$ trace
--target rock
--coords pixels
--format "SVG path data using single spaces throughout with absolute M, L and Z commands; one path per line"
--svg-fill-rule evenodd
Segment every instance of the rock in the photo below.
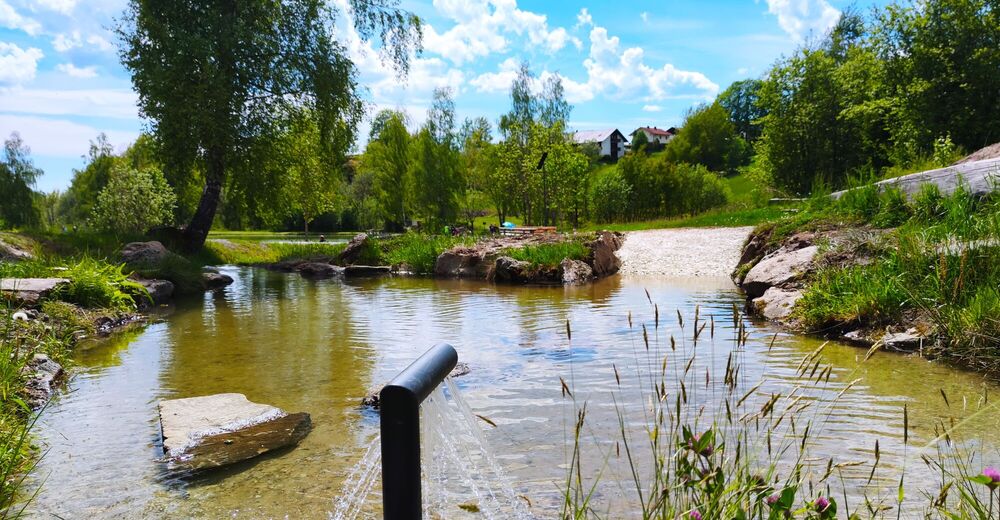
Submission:
M 100 335 L 107 335 L 115 331 L 131 324 L 143 321 L 143 317 L 138 314 L 129 313 L 110 316 L 101 316 L 94 321 L 95 331 Z
M 33 254 L 12 244 L 7 243 L 0 239 L 0 260 L 5 261 L 18 261 L 29 260 L 34 258 Z
M 895 333 L 886 333 L 881 340 L 885 349 L 895 351 L 903 351 L 907 352 L 919 350 L 921 347 L 925 338 L 916 328 L 910 328 L 903 332 Z
M 505 256 L 501 256 L 495 261 L 493 275 L 494 280 L 509 282 L 522 282 L 527 281 L 526 275 L 529 265 L 527 262 L 521 261 Z
M 761 296 L 753 300 L 753 307 L 758 314 L 770 320 L 782 320 L 790 316 L 796 303 L 803 295 L 801 291 L 796 289 L 785 289 L 777 287 L 771 287 Z
M 383 276 L 391 274 L 391 267 L 387 266 L 372 266 L 350 265 L 344 268 L 344 276 L 353 278 L 356 277 L 370 277 Z
M 619 233 L 606 231 L 598 232 L 598 237 L 593 241 L 588 244 L 590 251 L 587 262 L 592 269 L 594 276 L 598 278 L 602 278 L 617 273 L 621 266 L 621 261 L 615 254 L 621 247 L 623 243 L 623 235 Z
M 756 298 L 761 296 L 771 287 L 784 285 L 798 280 L 810 269 L 818 253 L 818 246 L 810 246 L 799 249 L 791 250 L 784 247 L 766 256 L 751 269 L 745 277 L 742 287 L 750 298 Z
M 38 302 L 60 286 L 69 283 L 70 280 L 63 278 L 12 278 L 0 280 L 0 291 L 6 297 L 27 305 L 36 305 Z
M 744 245 L 741 256 L 737 264 L 737 273 L 740 267 L 756 261 L 762 257 L 765 251 L 766 246 L 771 234 L 771 229 L 763 233 L 754 234 L 749 237 Z M 738 285 L 744 281 L 738 278 L 737 280 L 734 272 L 734 280 Z
M 880 181 L 874 184 L 881 190 L 892 187 L 897 188 L 909 197 L 915 196 L 924 184 L 933 184 L 937 186 L 942 195 L 949 196 L 961 186 L 976 197 L 988 195 L 995 191 L 997 178 L 997 172 L 1000 167 L 1000 158 L 990 157 L 992 152 L 987 150 L 975 158 L 986 157 L 979 160 L 971 160 L 942 168 L 920 172 Z M 831 198 L 838 199 L 848 190 L 832 193 Z
M 233 283 L 235 281 L 232 277 L 225 274 L 208 272 L 202 272 L 202 284 L 205 290 L 213 290 L 223 288 Z
M 871 347 L 874 342 L 869 339 L 864 331 L 860 329 L 851 331 L 841 336 L 843 340 L 857 345 L 861 345 L 867 347 Z
M 155 266 L 161 263 L 170 254 L 160 241 L 150 241 L 148 242 L 133 242 L 125 245 L 121 252 L 122 261 L 131 266 Z
M 567 285 L 579 285 L 588 283 L 593 279 L 594 275 L 592 268 L 587 263 L 577 260 L 566 258 L 560 263 L 560 267 L 562 282 Z
M 148 279 L 140 279 L 136 281 L 145 288 L 149 294 L 153 305 L 161 305 L 169 302 L 175 291 L 175 285 L 171 282 L 166 280 Z
M 487 276 L 490 265 L 482 251 L 473 248 L 457 247 L 440 254 L 435 261 L 434 274 L 439 277 L 474 277 L 483 278 Z
M 315 279 L 322 279 L 335 277 L 344 275 L 345 268 L 322 262 L 308 262 L 296 266 L 295 269 L 304 277 Z
M 23 390 L 25 401 L 32 409 L 36 409 L 48 402 L 64 373 L 63 368 L 60 364 L 52 360 L 46 354 L 36 354 L 22 369 L 22 373 L 27 374 L 27 381 Z
M 306 413 L 290 414 L 276 407 L 251 402 L 242 394 L 229 393 L 161 401 L 158 406 L 165 457 L 171 469 L 192 470 L 203 470 L 222 466 L 249 459 L 273 450 L 298 444 L 311 430 L 311 417 Z
M 352 238 L 348 243 L 344 250 L 338 256 L 339 263 L 345 265 L 350 265 L 360 260 L 362 255 L 368 244 L 369 236 L 365 233 L 361 233 Z

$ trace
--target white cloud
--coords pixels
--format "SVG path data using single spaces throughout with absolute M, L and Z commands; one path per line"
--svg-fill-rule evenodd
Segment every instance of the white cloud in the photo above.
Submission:
M 92 46 L 97 50 L 102 51 L 110 51 L 115 49 L 115 46 L 109 41 L 105 38 L 99 35 L 95 34 L 91 34 L 86 38 L 86 42 Z
M 577 15 L 577 22 L 576 28 L 587 26 L 593 26 L 593 19 L 588 9 L 585 6 Z
M 138 132 L 122 131 L 110 131 L 64 120 L 37 117 L 0 114 L 0 135 L 5 136 L 16 130 L 31 148 L 33 155 L 73 158 L 82 156 L 87 153 L 90 141 L 103 131 L 113 143 L 126 144 L 133 142 L 138 136 Z
M 97 76 L 96 66 L 78 67 L 71 63 L 63 63 L 56 66 L 57 70 L 75 78 L 93 78 Z
M 766 0 L 768 7 L 768 12 L 776 16 L 780 27 L 793 38 L 800 41 L 811 35 L 823 35 L 836 24 L 840 16 L 840 12 L 825 0 Z
M 0 42 L 0 86 L 16 86 L 34 80 L 37 70 L 37 63 L 43 56 L 42 51 L 36 48 L 23 49 L 15 44 Z
M 583 64 L 587 72 L 587 81 L 579 82 L 560 74 L 567 100 L 573 103 L 586 102 L 600 95 L 619 100 L 657 101 L 677 98 L 710 100 L 718 93 L 720 87 L 700 72 L 682 70 L 669 63 L 655 69 L 645 63 L 643 48 L 633 47 L 621 50 L 619 37 L 609 37 L 606 28 L 594 26 L 590 34 L 591 51 Z M 480 92 L 498 93 L 508 90 L 516 74 L 517 60 L 510 58 L 500 64 L 497 72 L 487 72 L 472 79 L 468 82 Z M 538 85 L 532 86 L 537 90 L 542 80 L 553 73 L 544 70 L 538 79 Z
M 441 55 L 457 65 L 497 52 L 507 51 L 509 42 L 507 36 L 514 35 L 527 38 L 528 43 L 533 46 L 539 46 L 551 53 L 558 51 L 570 43 L 577 44 L 564 28 L 550 29 L 545 15 L 519 9 L 515 0 L 477 0 L 471 1 L 449 0 L 434 0 L 434 5 L 438 12 L 457 23 L 445 32 L 439 32 L 432 26 L 426 25 L 423 44 L 426 51 Z
M 128 89 L 50 90 L 17 88 L 0 91 L 0 104 L 6 112 L 55 116 L 71 116 L 94 117 L 134 120 L 138 119 L 137 98 L 134 92 Z
M 41 25 L 36 21 L 30 18 L 21 15 L 5 0 L 0 0 L 0 26 L 12 29 L 23 31 L 33 36 L 37 34 L 41 31 Z
M 663 110 L 663 107 L 658 105 L 645 105 L 642 107 L 642 111 L 651 113 L 660 112 Z
M 58 52 L 65 52 L 82 45 L 81 37 L 79 31 L 75 31 L 69 34 L 61 33 L 56 35 L 52 42 L 53 48 Z
M 78 1 L 76 0 L 34 0 L 35 5 L 40 7 L 66 15 L 71 14 Z

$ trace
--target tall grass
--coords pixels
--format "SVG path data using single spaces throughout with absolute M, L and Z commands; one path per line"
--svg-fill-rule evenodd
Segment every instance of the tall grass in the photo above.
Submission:
M 521 248 L 511 248 L 503 250 L 505 255 L 518 260 L 527 262 L 534 267 L 556 267 L 566 258 L 574 260 L 585 260 L 591 250 L 579 239 L 567 241 L 526 246 Z
M 629 313 L 629 330 L 641 338 L 634 349 L 634 372 L 614 366 L 614 383 L 611 397 L 618 424 L 613 438 L 599 437 L 600 425 L 591 424 L 587 410 L 604 403 L 578 402 L 572 386 L 563 382 L 562 394 L 572 400 L 575 412 L 563 491 L 562 518 L 722 519 L 851 518 L 996 518 L 1000 508 L 996 495 L 1000 474 L 994 479 L 989 469 L 980 474 L 982 457 L 955 439 L 956 417 L 935 426 L 937 436 L 924 445 L 913 445 L 907 405 L 899 407 L 903 452 L 915 451 L 938 481 L 914 494 L 905 474 L 920 468 L 885 468 L 877 442 L 867 461 L 839 460 L 837 456 L 817 457 L 815 449 L 821 442 L 830 443 L 831 419 L 845 393 L 860 381 L 851 374 L 834 376 L 834 367 L 823 362 L 824 344 L 801 359 L 796 370 L 797 387 L 776 393 L 765 386 L 767 374 L 748 378 L 744 355 L 748 348 L 748 334 L 741 313 L 734 307 L 725 369 L 705 368 L 698 360 L 712 353 L 716 326 L 729 318 L 700 317 L 698 308 L 689 326 L 678 311 L 676 334 L 666 332 L 657 307 L 654 320 L 634 326 Z M 600 502 L 607 489 L 616 489 L 627 496 L 632 509 L 610 511 Z M 868 482 L 851 485 L 843 475 L 852 468 Z M 585 467 L 586 454 L 598 451 L 605 462 Z M 984 398 L 973 413 L 992 413 L 996 407 Z M 620 468 L 625 475 L 620 482 L 601 483 Z M 833 397 L 825 400 L 815 398 L 817 390 Z
M 367 258 L 375 265 L 405 265 L 413 272 L 421 274 L 432 273 L 437 257 L 445 251 L 457 246 L 472 246 L 475 242 L 474 238 L 462 236 L 431 235 L 410 232 L 380 240 L 372 240 L 375 249 L 373 252 L 374 258 Z
M 85 256 L 77 259 L 50 257 L 19 262 L 0 262 L 0 279 L 21 278 L 42 278 L 53 277 L 69 279 L 69 283 L 58 287 L 48 298 L 74 303 L 86 308 L 104 308 L 119 311 L 133 310 L 141 299 L 148 298 L 148 294 L 142 286 L 129 278 L 123 265 L 110 263 Z

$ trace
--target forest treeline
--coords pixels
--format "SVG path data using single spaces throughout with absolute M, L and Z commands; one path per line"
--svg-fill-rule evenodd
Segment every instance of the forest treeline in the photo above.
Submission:
M 1000 4 L 995 0 L 931 0 L 895 3 L 865 13 L 847 9 L 830 32 L 777 61 L 763 77 L 734 82 L 713 101 L 690 109 L 677 135 L 662 150 L 637 137 L 630 152 L 615 165 L 599 158 L 595 147 L 573 143 L 570 112 L 558 74 L 537 79 L 523 62 L 510 89 L 510 109 L 495 121 L 480 117 L 457 122 L 452 91 L 438 89 L 422 126 L 413 129 L 410 113 L 385 109 L 374 115 L 364 152 L 350 156 L 363 108 L 357 97 L 353 66 L 325 50 L 326 68 L 304 85 L 313 95 L 233 124 L 239 142 L 217 143 L 224 165 L 180 125 L 218 127 L 219 121 L 205 123 L 185 108 L 180 117 L 167 109 L 182 102 L 164 89 L 178 80 L 145 45 L 142 16 L 121 30 L 123 57 L 144 103 L 151 103 L 152 131 L 118 154 L 102 136 L 94 141 L 85 166 L 75 172 L 69 190 L 46 194 L 31 191 L 40 173 L 16 134 L 7 141 L 0 173 L 0 187 L 6 196 L 0 215 L 5 227 L 86 226 L 117 231 L 139 231 L 155 225 L 192 223 L 206 216 L 206 197 L 217 195 L 217 214 L 211 206 L 213 225 L 230 229 L 399 229 L 418 223 L 432 230 L 489 215 L 498 223 L 513 218 L 526 224 L 555 224 L 576 227 L 584 223 L 641 220 L 692 214 L 731 203 L 725 177 L 743 174 L 763 192 L 805 196 L 817 186 L 839 188 L 858 178 L 876 178 L 948 164 L 960 154 L 1000 140 Z M 418 20 L 398 19 L 396 31 L 420 26 Z M 325 28 L 309 25 L 310 37 L 323 42 Z M 278 47 L 289 37 L 275 32 Z M 340 78 L 328 85 L 321 79 Z

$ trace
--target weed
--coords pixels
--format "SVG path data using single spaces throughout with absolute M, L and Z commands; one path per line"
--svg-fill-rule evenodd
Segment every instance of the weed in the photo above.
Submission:
M 527 246 L 520 248 L 509 248 L 504 251 L 505 255 L 518 260 L 527 262 L 533 267 L 554 267 L 559 265 L 564 259 L 583 260 L 587 258 L 589 250 L 580 239 L 568 241 Z

